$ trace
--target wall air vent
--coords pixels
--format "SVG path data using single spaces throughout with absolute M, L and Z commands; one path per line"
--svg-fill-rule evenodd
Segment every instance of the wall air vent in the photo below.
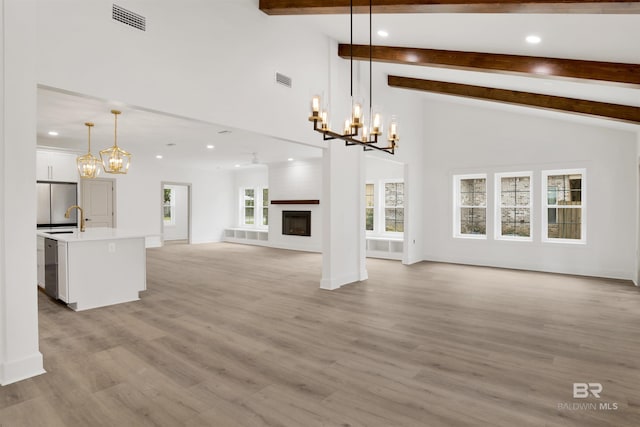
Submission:
M 113 4 L 112 11 L 112 18 L 115 20 L 125 24 L 142 31 L 146 31 L 146 19 L 145 17 L 130 11 L 120 6 Z
M 292 78 L 277 72 L 276 73 L 275 78 L 276 82 L 287 87 L 291 88 L 292 86 Z

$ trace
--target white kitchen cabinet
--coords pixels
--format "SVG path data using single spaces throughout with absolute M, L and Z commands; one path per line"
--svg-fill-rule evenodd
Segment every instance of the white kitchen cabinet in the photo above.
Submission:
M 76 161 L 77 154 L 50 151 L 44 150 L 37 150 L 36 155 L 36 176 L 38 181 L 78 182 L 79 178 Z
M 45 286 L 45 260 L 44 237 L 38 236 L 37 239 L 37 282 L 39 287 L 44 288 Z
M 66 303 L 69 303 L 69 292 L 68 269 L 67 243 L 58 241 L 58 298 Z

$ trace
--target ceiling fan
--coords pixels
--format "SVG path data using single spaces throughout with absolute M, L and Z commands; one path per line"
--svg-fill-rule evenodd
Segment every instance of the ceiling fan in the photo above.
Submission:
M 242 163 L 234 165 L 237 167 L 245 167 L 250 166 L 261 165 L 263 164 L 258 157 L 257 153 L 255 152 L 245 152 L 245 154 L 251 154 L 251 158 L 249 162 Z

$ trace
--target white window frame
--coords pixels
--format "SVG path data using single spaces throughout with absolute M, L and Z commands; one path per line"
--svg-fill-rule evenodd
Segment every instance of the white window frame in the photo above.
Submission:
M 559 243 L 584 245 L 587 241 L 587 172 L 586 168 L 579 168 L 575 169 L 544 170 L 541 172 L 542 186 L 541 197 L 542 201 L 541 206 L 541 240 L 545 243 Z M 548 237 L 548 209 L 559 206 L 562 208 L 577 209 L 581 209 L 581 239 L 551 238 Z M 556 175 L 575 175 L 580 173 L 581 177 L 581 203 L 579 206 L 564 205 L 548 205 L 548 177 Z
M 488 198 L 489 194 L 488 189 L 488 177 L 486 173 L 482 173 L 478 174 L 473 174 L 453 175 L 454 186 L 453 197 L 453 237 L 456 238 L 478 240 L 487 240 L 489 220 L 489 202 Z M 485 188 L 487 199 L 485 203 L 485 235 L 467 234 L 462 234 L 460 227 L 460 213 L 462 208 L 476 208 L 476 206 L 463 206 L 460 202 L 460 182 L 467 179 L 485 179 Z
M 378 188 L 380 184 L 373 181 L 365 181 L 365 200 L 364 204 L 365 212 L 364 210 L 365 220 L 364 219 L 365 227 L 365 231 L 367 235 L 373 235 L 377 233 L 378 227 L 379 211 L 378 213 L 379 199 Z M 366 211 L 368 208 L 366 202 L 366 185 L 373 185 L 373 207 L 372 205 L 373 213 L 373 230 L 366 230 Z
M 257 229 L 268 229 L 268 225 L 263 225 L 263 189 L 269 189 L 269 187 L 254 187 L 248 186 L 239 188 L 239 204 L 238 202 L 239 209 L 238 222 L 240 228 Z M 246 224 L 244 198 L 245 194 L 245 190 L 254 190 L 254 224 Z
M 387 207 L 385 201 L 385 188 L 386 184 L 397 184 L 402 183 L 404 187 L 404 180 L 400 179 L 384 179 L 379 181 L 379 188 L 378 192 L 379 196 L 379 200 L 377 212 L 379 220 L 378 225 L 379 223 L 380 231 L 376 234 L 383 236 L 387 236 L 400 237 L 404 236 L 404 232 L 386 231 L 386 216 L 385 211 Z M 402 206 L 403 212 L 403 219 L 406 213 L 404 201 Z M 374 189 L 375 192 L 375 186 Z M 404 224 L 403 227 L 404 230 Z
M 373 181 L 366 181 L 365 184 L 374 184 L 374 230 L 365 230 L 367 237 L 385 237 L 401 238 L 404 236 L 404 232 L 394 232 L 386 231 L 385 216 L 385 184 L 390 183 L 400 183 L 405 184 L 404 179 L 395 178 L 381 179 Z M 365 211 L 362 213 L 366 215 L 366 200 L 364 201 Z M 403 205 L 404 212 L 406 216 L 406 206 Z M 366 193 L 366 186 L 365 188 L 365 195 Z
M 533 241 L 534 229 L 534 214 L 533 199 L 534 195 L 533 188 L 533 174 L 530 170 L 525 172 L 503 172 L 494 174 L 494 198 L 495 202 L 494 221 L 494 236 L 495 240 L 529 242 Z M 529 204 L 526 206 L 502 206 L 502 200 L 501 196 L 502 190 L 502 186 L 501 182 L 502 178 L 520 178 L 522 177 L 528 177 L 530 181 L 529 192 Z M 510 208 L 512 209 L 525 208 L 529 209 L 529 219 L 530 233 L 529 237 L 519 236 L 502 236 L 502 208 Z

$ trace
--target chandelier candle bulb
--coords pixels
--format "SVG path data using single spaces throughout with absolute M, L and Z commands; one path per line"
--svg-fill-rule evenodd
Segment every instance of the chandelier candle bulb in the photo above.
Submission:
M 389 126 L 389 134 L 388 138 L 390 142 L 395 142 L 399 141 L 399 139 L 397 129 L 397 123 L 394 118 L 394 120 L 392 120 Z
M 350 119 L 346 119 L 345 121 L 344 128 L 344 134 L 347 135 L 351 134 L 351 121 Z
M 382 128 L 381 124 L 382 120 L 381 116 L 379 113 L 375 113 L 377 114 L 374 114 L 373 123 L 371 133 L 371 135 L 380 135 L 382 132 Z
M 359 103 L 355 103 L 353 107 L 352 122 L 352 126 L 356 128 L 358 128 L 362 127 L 362 118 L 363 112 L 362 105 Z
M 324 130 L 328 130 L 328 113 L 326 110 L 321 112 L 321 129 Z
M 313 96 L 311 104 L 311 115 L 309 118 L 310 121 L 319 120 L 320 118 L 320 109 L 321 101 L 320 96 L 316 95 L 317 96 Z

